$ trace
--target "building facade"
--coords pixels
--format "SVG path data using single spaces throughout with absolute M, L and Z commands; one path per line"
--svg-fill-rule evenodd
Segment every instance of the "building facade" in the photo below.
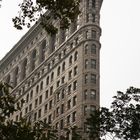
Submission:
M 11 92 L 15 95 L 17 101 L 16 105 L 22 105 L 21 111 L 15 113 L 11 118 L 14 120 L 18 121 L 20 117 L 26 117 L 34 122 L 38 120 L 42 120 L 48 123 L 50 123 L 62 133 L 64 128 L 70 126 L 76 125 L 81 128 L 85 129 L 85 125 L 84 123 L 86 119 L 92 111 L 99 107 L 100 101 L 100 64 L 100 46 L 101 48 L 100 39 L 101 34 L 100 21 L 100 9 L 102 4 L 102 0 L 81 0 L 80 8 L 81 12 L 76 21 L 70 25 L 69 29 L 63 30 L 59 30 L 56 36 L 50 36 L 41 28 L 39 24 L 34 25 L 21 39 L 7 54 L 0 62 L 0 80 L 8 83 L 14 87 Z M 59 21 L 52 21 L 58 26 L 59 26 Z M 25 100 L 24 104 L 21 102 Z

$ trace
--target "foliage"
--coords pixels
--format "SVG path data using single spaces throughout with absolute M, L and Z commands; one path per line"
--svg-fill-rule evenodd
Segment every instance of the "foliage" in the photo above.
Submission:
M 94 112 L 95 113 L 91 115 L 91 117 L 87 119 L 87 123 L 89 130 L 89 134 L 90 138 L 97 137 L 95 136 L 99 137 L 99 133 L 104 140 L 106 136 L 109 136 L 111 140 L 117 138 L 123 140 L 136 140 L 140 139 L 140 89 L 132 87 L 130 87 L 125 93 L 118 91 L 116 96 L 113 97 L 114 99 L 113 103 L 112 101 L 111 109 L 103 108 Z
M 26 119 L 21 118 L 18 122 L 13 121 L 9 119 L 11 114 L 20 109 L 20 107 L 19 106 L 17 110 L 14 105 L 15 101 L 15 97 L 9 93 L 11 87 L 8 84 L 0 82 L 0 140 L 38 140 L 58 140 L 57 131 L 53 129 L 50 125 L 46 124 L 41 121 L 36 122 L 33 124 L 29 121 Z
M 57 32 L 57 27 L 55 27 L 53 21 L 52 23 L 52 19 L 54 21 L 60 20 L 60 28 L 64 29 L 69 27 L 70 23 L 75 19 L 80 12 L 79 8 L 79 4 L 80 0 L 34 0 L 23 0 L 23 2 L 18 6 L 20 6 L 20 10 L 19 15 L 14 18 L 13 19 L 14 27 L 16 27 L 18 29 L 22 29 L 23 26 L 31 27 L 31 22 L 37 21 L 40 17 L 39 23 L 40 22 L 42 26 L 48 33 L 52 33 L 52 34 Z M 47 10 L 47 14 L 46 12 Z

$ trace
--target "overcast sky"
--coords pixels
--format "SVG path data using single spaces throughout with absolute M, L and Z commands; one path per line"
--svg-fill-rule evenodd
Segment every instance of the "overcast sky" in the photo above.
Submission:
M 140 0 L 104 0 L 101 11 L 101 23 L 102 33 L 101 42 L 102 46 L 101 51 L 100 67 L 101 69 L 100 78 L 101 84 L 100 88 L 101 100 L 101 106 L 109 106 L 113 95 L 115 95 L 117 90 L 126 91 L 124 90 L 131 86 L 140 87 L 140 59 Z M 13 0 L 11 1 L 7 0 L 3 0 L 2 5 L 0 9 L 0 59 L 13 47 L 22 36 L 26 33 L 27 29 L 22 31 L 18 31 L 14 29 L 11 20 L 16 14 L 18 10 L 18 0 Z

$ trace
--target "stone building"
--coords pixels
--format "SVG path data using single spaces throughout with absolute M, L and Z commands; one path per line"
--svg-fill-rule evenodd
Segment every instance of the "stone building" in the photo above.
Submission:
M 100 90 L 100 46 L 101 48 L 100 39 L 101 34 L 100 21 L 100 11 L 102 0 L 81 0 L 80 8 L 81 12 L 77 19 L 75 23 L 71 23 L 70 29 L 64 30 L 59 30 L 56 36 L 50 36 L 41 28 L 39 24 L 35 24 L 19 41 L 7 54 L 0 62 L 0 80 L 4 81 L 8 83 L 14 87 L 11 92 L 16 95 L 17 102 L 17 106 L 19 103 L 22 107 L 21 111 L 14 114 L 11 118 L 18 121 L 20 117 L 26 117 L 34 122 L 38 120 L 43 120 L 46 122 L 50 123 L 62 132 L 63 128 L 70 126 L 76 125 L 85 129 L 85 120 L 92 111 L 99 107 L 100 93 L 99 88 Z M 59 21 L 52 21 L 59 26 Z M 23 105 L 22 103 L 23 98 L 26 101 Z

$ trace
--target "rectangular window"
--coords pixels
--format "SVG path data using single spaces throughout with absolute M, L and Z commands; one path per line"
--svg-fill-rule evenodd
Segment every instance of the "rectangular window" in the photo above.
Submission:
M 32 109 L 32 104 L 30 104 L 29 107 L 29 111 L 33 110 Z
M 49 109 L 52 109 L 52 99 L 49 103 Z
M 91 83 L 97 84 L 96 83 L 96 75 L 95 74 L 91 74 Z
M 62 119 L 60 122 L 60 129 L 62 130 L 64 127 L 64 121 Z
M 70 123 L 70 116 L 71 115 L 67 116 L 67 125 L 71 124 Z
M 73 106 L 75 106 L 77 102 L 77 96 L 74 96 L 73 99 Z
M 71 92 L 71 87 L 72 89 L 71 83 L 68 87 L 68 94 L 72 93 Z
M 65 82 L 65 76 L 63 76 L 61 80 L 61 83 L 64 84 Z
M 96 54 L 96 45 L 94 43 L 91 47 L 91 54 Z
M 64 112 L 64 104 L 62 104 L 61 107 L 61 114 L 65 113 Z
M 43 103 L 42 102 L 42 94 L 39 98 L 39 104 Z
M 92 89 L 90 91 L 90 98 L 92 99 L 96 99 L 96 90 Z
M 48 104 L 46 104 L 44 108 L 44 113 L 46 113 L 48 108 Z
M 71 100 L 68 100 L 67 105 L 67 106 L 68 111 L 71 107 Z
M 75 91 L 77 88 L 77 81 L 74 81 L 73 84 L 73 90 Z
M 48 97 L 48 90 L 46 90 L 45 97 L 46 100 Z
M 92 38 L 96 39 L 96 31 L 92 30 Z
M 51 86 L 50 89 L 50 95 L 54 94 L 53 93 L 53 86 Z
M 38 118 L 42 117 L 41 116 L 41 108 L 38 112 Z
M 36 99 L 35 102 L 35 109 L 37 107 L 38 103 L 38 99 Z
M 72 113 L 72 122 L 75 122 L 76 120 L 76 111 Z
M 75 77 L 78 73 L 78 67 L 76 65 L 74 68 L 74 75 Z
M 68 76 L 69 80 L 72 79 L 72 71 L 73 70 L 69 71 Z
M 95 59 L 91 59 L 91 68 L 97 69 L 96 68 L 96 60 Z

